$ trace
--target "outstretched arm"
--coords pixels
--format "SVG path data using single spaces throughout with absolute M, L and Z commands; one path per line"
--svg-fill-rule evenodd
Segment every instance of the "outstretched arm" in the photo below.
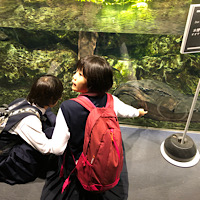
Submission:
M 114 110 L 118 118 L 119 117 L 128 118 L 139 117 L 143 116 L 148 112 L 143 109 L 144 108 L 137 109 L 127 104 L 126 104 L 120 100 L 115 96 L 113 96 L 114 104 Z

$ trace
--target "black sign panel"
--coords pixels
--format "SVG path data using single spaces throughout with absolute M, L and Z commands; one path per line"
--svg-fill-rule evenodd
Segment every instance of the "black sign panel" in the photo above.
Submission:
M 191 4 L 190 7 L 188 16 L 184 33 L 180 52 L 183 54 L 188 53 L 195 53 L 200 52 L 200 4 Z

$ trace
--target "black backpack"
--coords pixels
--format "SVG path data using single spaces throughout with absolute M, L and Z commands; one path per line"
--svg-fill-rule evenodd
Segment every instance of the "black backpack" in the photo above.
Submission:
M 9 105 L 5 104 L 3 104 L 0 108 L 0 156 L 6 156 L 9 152 L 12 147 L 17 144 L 21 142 L 22 139 L 17 135 L 11 134 L 10 135 L 9 131 L 11 128 L 25 117 L 29 115 L 36 115 L 39 119 L 41 116 L 41 115 L 38 109 L 30 105 L 25 99 L 21 98 L 14 101 L 10 104 Z

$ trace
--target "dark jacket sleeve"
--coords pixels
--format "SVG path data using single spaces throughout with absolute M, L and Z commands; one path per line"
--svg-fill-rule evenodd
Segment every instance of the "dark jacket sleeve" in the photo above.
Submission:
M 52 112 L 50 108 L 48 108 L 43 116 L 42 121 L 41 119 L 42 123 L 43 130 L 46 135 L 46 137 L 50 139 L 52 136 L 55 125 L 56 119 L 56 115 Z

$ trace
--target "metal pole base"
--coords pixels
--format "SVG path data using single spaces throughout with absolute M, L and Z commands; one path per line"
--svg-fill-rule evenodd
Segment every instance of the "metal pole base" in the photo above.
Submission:
M 183 145 L 182 143 L 183 135 L 178 133 L 176 134 L 174 134 L 169 137 L 162 143 L 160 148 L 162 156 L 169 162 L 174 165 L 180 167 L 191 167 L 195 165 L 199 162 L 200 157 L 199 152 L 196 147 L 196 146 L 191 138 L 188 136 L 187 135 L 184 139 Z

